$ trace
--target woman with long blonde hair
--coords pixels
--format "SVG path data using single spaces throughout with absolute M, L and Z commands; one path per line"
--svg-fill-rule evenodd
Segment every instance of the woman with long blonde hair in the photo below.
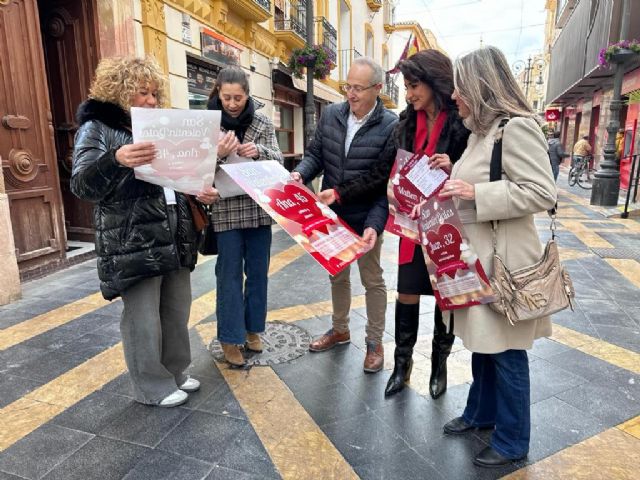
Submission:
M 102 295 L 108 300 L 121 296 L 124 306 L 121 322 L 121 331 L 125 357 L 133 387 L 134 397 L 140 403 L 169 407 L 180 405 L 188 399 L 188 392 L 199 390 L 200 382 L 184 373 L 191 361 L 187 323 L 191 304 L 190 272 L 195 267 L 199 232 L 195 230 L 189 199 L 181 193 L 136 179 L 132 168 L 151 163 L 156 157 L 155 145 L 150 142 L 132 143 L 130 107 L 154 108 L 163 106 L 166 98 L 166 79 L 157 62 L 150 58 L 105 58 L 98 66 L 88 99 L 78 108 L 77 121 L 80 126 L 75 139 L 71 185 L 72 192 L 78 197 L 95 203 L 96 250 Z M 209 188 L 196 197 L 201 203 L 213 202 L 213 189 Z

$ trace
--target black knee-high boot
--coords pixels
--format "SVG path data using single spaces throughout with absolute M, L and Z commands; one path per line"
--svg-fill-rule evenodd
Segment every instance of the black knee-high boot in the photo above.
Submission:
M 454 342 L 455 338 L 453 333 L 447 333 L 446 325 L 444 324 L 441 311 L 436 304 L 434 315 L 434 331 L 432 343 L 431 365 L 432 369 L 429 384 L 429 388 L 432 398 L 436 399 L 442 395 L 447 389 L 447 368 L 446 363 Z M 453 331 L 453 314 L 451 314 L 451 332 Z
M 396 300 L 395 325 L 395 341 L 396 345 L 394 355 L 395 364 L 394 369 L 388 382 L 385 391 L 385 396 L 390 396 L 402 390 L 409 379 L 411 372 L 413 363 L 412 356 L 414 347 L 416 343 L 419 323 L 419 304 L 403 304 Z

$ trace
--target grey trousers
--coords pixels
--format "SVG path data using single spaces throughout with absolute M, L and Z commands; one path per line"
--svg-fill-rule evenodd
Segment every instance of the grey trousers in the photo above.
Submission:
M 183 372 L 191 363 L 191 358 L 188 328 L 191 300 L 190 271 L 186 268 L 182 268 L 165 275 L 144 279 L 121 294 L 124 306 L 120 325 L 125 357 L 131 380 L 135 399 L 141 403 L 154 405 L 173 392 L 187 379 Z
M 385 326 L 385 315 L 387 303 L 387 292 L 380 261 L 383 236 L 380 234 L 373 249 L 368 252 L 357 260 L 361 281 L 365 289 L 365 298 L 367 319 L 366 330 L 366 339 L 381 344 Z M 350 265 L 335 276 L 330 276 L 333 312 L 332 319 L 334 330 L 341 333 L 349 331 L 349 314 L 351 306 L 351 296 Z

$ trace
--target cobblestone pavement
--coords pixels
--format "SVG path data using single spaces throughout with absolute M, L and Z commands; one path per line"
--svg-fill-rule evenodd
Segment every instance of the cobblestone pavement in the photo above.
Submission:
M 388 400 L 382 393 L 392 365 L 397 239 L 387 235 L 383 252 L 384 274 L 390 289 L 385 340 L 386 370 L 370 376 L 363 373 L 365 313 L 363 291 L 354 272 L 354 298 L 351 321 L 352 343 L 321 354 L 305 354 L 289 362 L 237 372 L 215 362 L 206 348 L 215 336 L 214 258 L 200 262 L 192 277 L 194 303 L 190 320 L 193 362 L 188 372 L 202 380 L 203 387 L 184 406 L 172 409 L 149 408 L 132 402 L 118 330 L 122 302 L 107 302 L 100 298 L 94 260 L 25 284 L 23 300 L 0 308 L 0 480 L 21 478 L 32 479 L 319 479 L 488 479 L 492 478 L 553 479 L 636 478 L 640 457 L 640 274 L 637 255 L 640 250 L 640 223 L 635 219 L 605 218 L 588 205 L 588 192 L 568 188 L 564 177 L 560 178 L 559 238 L 563 258 L 573 278 L 577 293 L 577 308 L 554 316 L 554 336 L 538 341 L 530 353 L 532 388 L 532 439 L 528 459 L 498 470 L 485 470 L 472 466 L 471 457 L 488 443 L 488 434 L 481 432 L 457 438 L 444 437 L 441 426 L 462 411 L 471 380 L 469 354 L 457 341 L 449 363 L 449 390 L 436 402 L 427 395 L 433 304 L 431 297 L 422 300 L 420 334 L 410 388 Z M 330 328 L 330 297 L 328 277 L 283 231 L 275 230 L 269 288 L 268 319 L 301 327 L 313 336 Z M 542 214 L 536 220 L 542 239 L 549 237 L 549 220 Z

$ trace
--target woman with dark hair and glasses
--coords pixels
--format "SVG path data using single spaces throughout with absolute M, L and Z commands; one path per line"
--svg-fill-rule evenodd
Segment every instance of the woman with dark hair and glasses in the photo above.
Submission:
M 248 351 L 262 352 L 262 342 L 259 334 L 264 332 L 267 308 L 267 284 L 273 219 L 247 195 L 216 200 L 212 207 L 212 221 L 217 234 L 218 256 L 215 269 L 217 284 L 216 311 L 217 319 L 217 334 L 223 350 L 225 359 L 231 366 L 243 366 L 245 361 L 239 346 L 243 344 Z M 265 115 L 257 111 L 263 104 L 249 95 L 249 83 L 245 73 L 239 66 L 224 67 L 219 73 L 209 99 L 208 109 L 221 111 L 221 126 L 226 132 L 218 146 L 218 163 L 223 164 L 231 153 L 257 161 L 276 160 L 282 163 L 283 157 L 278 145 L 272 121 Z
M 417 53 L 400 63 L 399 69 L 403 72 L 408 107 L 400 115 L 400 120 L 394 131 L 395 147 L 414 152 L 423 151 L 430 157 L 431 166 L 449 170 L 465 149 L 469 132 L 463 125 L 455 104 L 451 98 L 454 89 L 452 64 L 449 58 L 437 50 L 429 49 Z M 400 244 L 398 278 L 398 298 L 396 302 L 394 369 L 385 390 L 385 395 L 390 396 L 402 390 L 411 373 L 413 349 L 417 340 L 419 321 L 419 307 L 420 295 L 434 295 L 421 248 L 410 240 L 402 238 Z M 381 161 L 365 175 L 336 186 L 333 191 L 321 192 L 320 197 L 332 201 L 336 196 L 342 204 L 375 197 L 386 190 L 395 155 L 385 155 Z M 434 332 L 433 336 L 429 388 L 431 396 L 437 398 L 444 393 L 447 387 L 447 376 L 446 363 L 454 341 L 454 334 L 448 333 L 442 318 L 442 313 L 436 304 L 434 314 Z

